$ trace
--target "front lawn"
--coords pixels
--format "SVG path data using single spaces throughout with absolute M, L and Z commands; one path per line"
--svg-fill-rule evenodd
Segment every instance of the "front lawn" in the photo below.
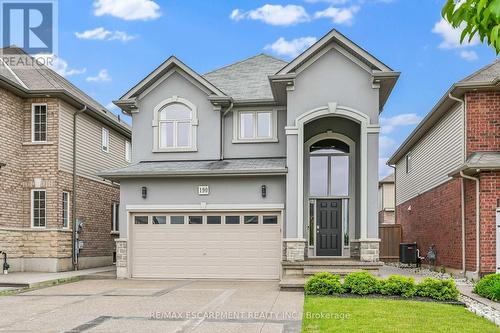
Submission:
M 448 332 L 452 333 L 461 332 L 500 332 L 496 325 L 468 311 L 465 307 L 431 302 L 424 302 L 414 301 L 361 298 L 345 298 L 306 296 L 304 306 L 304 314 L 302 328 L 302 333 L 347 332 L 377 332 Z

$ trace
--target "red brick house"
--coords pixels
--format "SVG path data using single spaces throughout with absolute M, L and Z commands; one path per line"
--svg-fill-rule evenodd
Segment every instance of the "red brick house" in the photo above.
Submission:
M 119 186 L 97 176 L 97 173 L 105 169 L 127 165 L 131 133 L 130 127 L 116 116 L 61 76 L 46 67 L 10 66 L 4 60 L 0 66 L 0 251 L 7 253 L 10 271 L 62 271 L 74 269 L 74 263 L 79 268 L 112 265 L 115 248 L 114 238 L 118 237 L 118 218 Z M 73 226 L 77 221 L 82 224 L 78 234 L 79 250 L 72 249 Z M 18 48 L 7 48 L 0 51 L 13 57 L 30 57 Z
M 498 60 L 454 84 L 432 110 L 403 143 L 389 160 L 388 164 L 396 166 L 396 221 L 402 225 L 403 242 L 417 242 L 422 255 L 426 254 L 429 246 L 435 245 L 437 252 L 437 265 L 471 276 L 479 276 L 500 271 L 500 112 L 500 61 Z

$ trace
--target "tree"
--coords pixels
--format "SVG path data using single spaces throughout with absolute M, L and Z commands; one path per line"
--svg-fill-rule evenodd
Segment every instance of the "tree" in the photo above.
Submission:
M 460 44 L 467 38 L 469 42 L 477 35 L 482 42 L 486 41 L 488 45 L 492 47 L 496 50 L 497 56 L 500 52 L 500 0 L 448 0 L 442 10 L 442 17 L 446 20 L 455 28 L 464 28 L 461 37 Z

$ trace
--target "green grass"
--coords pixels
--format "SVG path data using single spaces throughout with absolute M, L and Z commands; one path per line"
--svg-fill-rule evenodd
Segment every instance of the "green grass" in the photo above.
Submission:
M 76 282 L 81 280 L 81 278 L 77 276 L 76 277 L 64 278 L 53 280 L 42 282 L 36 284 L 31 287 L 17 289 L 0 291 L 0 296 L 10 296 L 15 295 L 21 293 L 32 291 L 45 288 L 63 284 L 72 283 Z
M 398 300 L 321 297 L 313 296 L 305 296 L 304 313 L 302 328 L 302 333 L 347 332 L 410 332 L 414 333 L 421 332 L 447 332 L 454 333 L 459 332 L 463 333 L 470 332 L 500 332 L 496 325 L 468 311 L 465 307 L 432 302 L 425 302 Z M 323 318 L 317 318 L 323 313 Z

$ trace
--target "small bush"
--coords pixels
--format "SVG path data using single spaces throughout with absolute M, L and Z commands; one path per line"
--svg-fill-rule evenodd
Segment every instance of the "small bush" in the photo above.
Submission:
M 307 295 L 311 295 L 326 296 L 328 295 L 344 293 L 345 291 L 340 281 L 340 276 L 336 275 L 326 272 L 321 272 L 323 273 L 318 273 L 309 278 L 304 287 L 305 293 Z
M 494 301 L 500 301 L 500 274 L 491 274 L 485 276 L 476 284 L 474 288 L 474 292 L 479 295 L 485 297 Z
M 416 287 L 414 279 L 411 277 L 393 275 L 385 280 L 381 280 L 381 282 L 379 286 L 379 290 L 381 294 L 386 295 L 399 295 L 405 297 L 413 297 L 416 292 Z
M 445 280 L 441 280 L 433 278 L 425 278 L 422 282 L 417 285 L 417 295 L 423 297 L 429 297 L 434 299 L 443 301 L 448 300 L 458 300 L 459 292 L 455 285 L 454 280 L 450 279 Z
M 344 288 L 348 291 L 354 294 L 365 295 L 374 293 L 378 292 L 379 288 L 379 280 L 368 272 L 353 272 L 355 273 L 350 273 L 345 277 L 344 284 Z

